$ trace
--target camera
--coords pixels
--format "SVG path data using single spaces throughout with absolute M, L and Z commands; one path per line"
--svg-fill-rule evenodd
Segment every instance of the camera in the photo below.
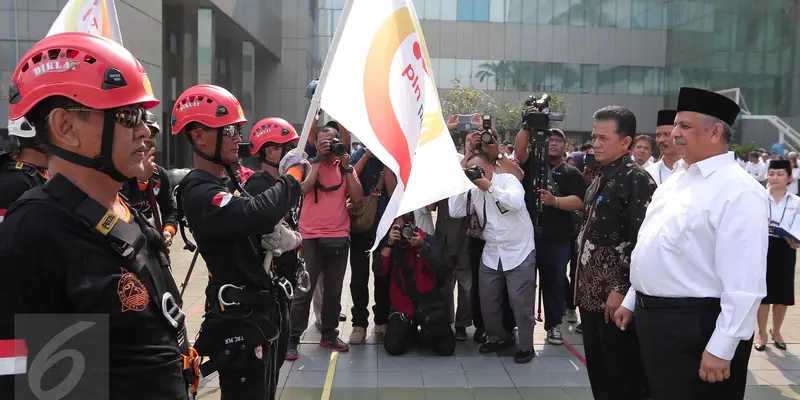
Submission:
M 481 146 L 485 144 L 492 144 L 495 138 L 493 132 L 491 131 L 492 125 L 491 116 L 485 115 L 482 122 L 482 130 L 480 138 L 481 140 Z
M 466 168 L 465 167 L 464 172 L 470 181 L 474 181 L 478 179 L 482 178 L 484 172 L 482 168 L 478 166 L 472 166 L 474 167 Z
M 334 138 L 329 141 L 330 146 L 330 149 L 333 154 L 337 156 L 342 156 L 346 154 L 347 154 L 347 149 L 346 147 L 339 138 Z
M 526 107 L 522 114 L 523 129 L 538 132 L 542 132 L 547 131 L 550 127 L 551 122 L 556 121 L 563 121 L 563 113 L 557 112 L 550 112 L 550 95 L 544 94 L 537 99 L 536 95 L 530 95 L 524 103 Z
M 411 222 L 407 222 L 402 225 L 401 230 L 401 237 L 406 241 L 407 241 L 412 238 L 417 231 L 417 227 L 412 223 Z

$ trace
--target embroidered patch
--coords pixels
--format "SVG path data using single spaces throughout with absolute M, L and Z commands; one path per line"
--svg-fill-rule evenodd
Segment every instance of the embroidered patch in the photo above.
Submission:
M 150 300 L 149 294 L 146 288 L 136 275 L 127 271 L 123 267 L 121 276 L 118 284 L 117 291 L 122 307 L 122 312 L 131 311 L 141 312 L 145 310 Z
M 263 353 L 262 346 L 260 345 L 255 348 L 255 356 L 259 359 L 263 359 Z

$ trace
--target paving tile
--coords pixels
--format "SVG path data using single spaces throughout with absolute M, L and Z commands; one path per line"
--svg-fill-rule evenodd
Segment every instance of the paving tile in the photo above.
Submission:
M 322 396 L 323 388 L 291 388 L 287 387 L 282 390 L 280 398 L 282 400 L 319 400 Z
M 417 370 L 421 370 L 421 364 L 419 358 L 413 357 L 384 357 L 378 356 L 378 371 L 398 371 Z
M 500 358 L 493 356 L 483 356 L 481 357 L 459 357 L 463 370 L 467 371 L 484 370 L 502 370 L 503 368 Z
M 464 371 L 425 371 L 422 375 L 424 386 L 426 388 L 470 388 Z
M 462 366 L 461 361 L 458 356 L 452 355 L 454 356 L 442 356 L 420 357 L 421 370 L 426 371 L 435 370 L 448 371 L 461 371 L 463 367 Z
M 764 385 L 768 386 L 770 385 L 767 381 L 766 379 L 762 378 L 754 373 L 756 371 L 750 370 L 749 369 L 747 376 L 746 385 L 751 386 L 755 386 Z
M 584 365 L 574 357 L 570 358 L 563 357 L 565 358 L 558 357 L 548 358 L 545 357 L 540 360 L 545 366 L 548 371 L 585 371 L 586 369 Z
M 772 357 L 766 359 L 781 369 L 788 370 L 800 370 L 800 358 L 792 357 Z
M 376 388 L 378 383 L 378 372 L 363 372 L 341 371 L 337 371 L 334 376 L 333 387 L 342 388 Z
M 787 371 L 773 370 L 751 370 L 757 376 L 764 379 L 768 384 L 773 386 L 794 385 L 800 385 L 800 377 L 797 376 Z
M 513 372 L 508 373 L 512 380 L 512 381 L 517 388 L 540 387 L 559 387 L 559 382 L 554 378 L 550 372 L 546 371 L 527 371 L 523 373 Z
M 303 357 L 299 358 L 291 363 L 291 370 L 300 371 L 326 371 L 330 362 L 330 356 L 326 357 Z
M 562 387 L 590 387 L 588 375 L 585 371 L 551 371 L 550 373 L 561 386 Z
M 515 387 L 509 375 L 504 370 L 500 371 L 492 370 L 488 371 L 485 370 L 481 371 L 465 371 L 467 377 L 467 381 L 471 388 L 508 388 Z
M 475 398 L 471 390 L 467 388 L 425 388 L 425 398 L 428 400 L 471 400 Z
M 558 388 L 519 388 L 518 392 L 524 400 L 571 400 L 568 396 L 562 389 Z
M 777 370 L 781 368 L 772 360 L 776 360 L 778 358 L 750 358 L 748 365 L 748 369 L 753 370 Z
M 353 371 L 378 371 L 378 351 L 377 346 L 369 346 L 357 346 L 351 347 L 349 352 L 339 354 L 336 366 L 336 371 L 342 371 L 346 370 Z
M 426 394 L 424 388 L 379 388 L 378 391 L 378 395 L 377 399 L 382 400 L 409 400 L 424 399 Z
M 564 346 L 557 346 L 547 344 L 543 345 L 534 345 L 534 349 L 537 357 L 574 357 L 572 353 Z
M 289 375 L 285 385 L 286 388 L 320 388 L 324 387 L 326 376 L 326 371 L 292 371 Z
M 332 388 L 330 394 L 330 400 L 374 400 L 379 399 L 378 388 Z M 284 400 L 290 400 L 289 398 Z M 320 399 L 318 398 L 314 400 Z
M 321 346 L 317 344 L 299 344 L 298 351 L 299 357 L 330 357 L 332 350 Z
M 755 386 L 751 387 L 748 387 L 746 391 L 746 397 L 751 400 L 777 400 L 796 399 L 800 399 L 800 387 L 794 386 Z
M 566 393 L 570 400 L 593 400 L 594 398 L 592 393 L 591 388 L 575 388 L 569 387 L 571 388 L 565 388 L 561 389 Z
M 500 358 L 501 362 L 506 370 L 509 374 L 514 373 L 527 373 L 531 371 L 546 371 L 547 369 L 543 360 L 543 358 L 534 358 L 531 362 L 524 364 L 519 364 L 514 362 L 513 358 Z
M 518 391 L 514 388 L 474 388 L 473 391 L 473 395 L 475 400 L 522 400 L 522 398 Z
M 419 371 L 378 371 L 378 387 L 383 388 L 424 388 L 422 377 L 422 373 Z

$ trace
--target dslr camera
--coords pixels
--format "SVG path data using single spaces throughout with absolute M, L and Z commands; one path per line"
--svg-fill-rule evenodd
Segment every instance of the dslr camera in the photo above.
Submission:
M 476 180 L 482 178 L 484 172 L 482 168 L 478 166 L 474 166 L 469 168 L 464 168 L 464 172 L 466 176 L 467 176 L 469 180 L 474 182 Z
M 330 146 L 330 149 L 333 154 L 337 156 L 342 156 L 346 154 L 347 154 L 347 149 L 346 147 L 339 138 L 334 138 L 329 141 Z
M 404 248 L 408 247 L 409 241 L 414 235 L 417 231 L 417 227 L 411 222 L 406 222 L 401 226 L 396 225 L 391 229 L 396 229 L 400 231 L 400 240 L 396 243 L 399 247 Z
M 485 114 L 482 121 L 482 130 L 480 138 L 480 146 L 491 144 L 495 139 L 494 133 L 491 131 L 492 125 L 491 116 Z
M 530 95 L 524 103 L 526 107 L 522 114 L 523 129 L 538 132 L 546 132 L 550 127 L 551 122 L 556 121 L 563 121 L 563 113 L 550 111 L 550 95 L 544 94 L 537 99 L 536 95 Z

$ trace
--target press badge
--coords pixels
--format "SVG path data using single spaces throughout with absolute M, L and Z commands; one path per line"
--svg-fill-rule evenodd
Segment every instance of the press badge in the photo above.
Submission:
M 509 210 L 502 206 L 500 202 L 498 201 L 495 202 L 495 203 L 499 210 L 501 214 L 506 214 Z

